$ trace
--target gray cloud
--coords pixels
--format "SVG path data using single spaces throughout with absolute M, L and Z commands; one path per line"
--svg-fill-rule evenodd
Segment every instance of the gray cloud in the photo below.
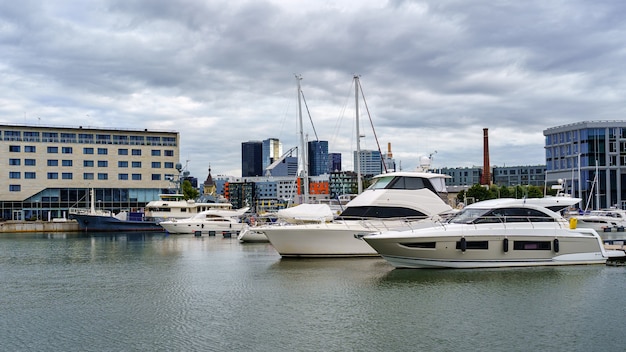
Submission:
M 344 165 L 352 165 L 350 151 L 355 147 L 352 75 L 359 74 L 382 151 L 391 142 L 394 155 L 406 170 L 416 167 L 420 156 L 435 153 L 435 167 L 482 165 L 482 127 L 490 130 L 491 162 L 497 165 L 544 164 L 542 131 L 548 127 L 586 120 L 616 120 L 625 117 L 622 101 L 626 86 L 620 63 L 624 62 L 625 5 L 615 1 L 528 1 L 522 2 L 478 1 L 336 1 L 332 2 L 151 0 L 137 1 L 102 0 L 86 2 L 69 0 L 50 2 L 28 1 L 0 3 L 0 121 L 14 123 L 45 123 L 49 125 L 154 128 L 180 131 L 182 163 L 188 160 L 192 174 L 203 180 L 210 163 L 214 174 L 239 174 L 241 141 L 280 138 L 286 148 L 297 145 L 295 73 L 303 76 L 302 87 L 319 138 L 329 141 L 331 151 L 344 153 Z M 365 116 L 361 119 L 365 148 L 377 147 Z M 314 134 L 309 122 L 305 126 L 310 139 Z

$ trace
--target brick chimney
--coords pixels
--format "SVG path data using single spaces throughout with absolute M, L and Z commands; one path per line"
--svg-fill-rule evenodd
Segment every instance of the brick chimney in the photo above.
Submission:
M 484 128 L 483 131 L 483 160 L 484 164 L 483 165 L 483 172 L 481 178 L 481 185 L 491 185 L 491 177 L 490 168 L 489 153 L 488 130 L 488 128 Z

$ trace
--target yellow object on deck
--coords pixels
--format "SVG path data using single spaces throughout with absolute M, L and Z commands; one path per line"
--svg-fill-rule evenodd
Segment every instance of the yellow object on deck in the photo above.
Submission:
M 570 218 L 569 223 L 569 228 L 572 229 L 576 229 L 577 225 L 577 218 Z

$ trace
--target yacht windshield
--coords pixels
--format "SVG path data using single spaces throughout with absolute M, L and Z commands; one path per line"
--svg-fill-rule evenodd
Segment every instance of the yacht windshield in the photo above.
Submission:
M 451 223 L 460 223 L 464 224 L 473 222 L 473 221 L 487 213 L 491 209 L 485 209 L 467 208 L 462 210 L 453 216 L 449 221 Z
M 391 176 L 381 176 L 383 177 L 376 178 L 373 184 L 367 189 L 389 189 L 412 190 L 418 190 L 426 188 L 429 189 L 435 193 L 437 193 L 430 181 L 420 177 Z
M 385 176 L 377 178 L 376 178 L 373 182 L 368 188 L 369 189 L 383 189 L 387 187 L 387 185 L 395 178 L 392 176 Z

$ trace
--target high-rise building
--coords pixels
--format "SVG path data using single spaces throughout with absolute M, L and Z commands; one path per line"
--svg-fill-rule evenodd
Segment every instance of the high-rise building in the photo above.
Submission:
M 283 152 L 282 151 L 282 143 L 280 143 L 279 139 L 275 138 L 270 138 L 263 141 L 262 151 L 263 157 L 263 163 L 262 168 L 265 169 L 275 161 L 282 156 Z
M 360 171 L 362 175 L 377 175 L 382 173 L 382 160 L 380 151 L 370 150 L 360 150 Z M 357 172 L 356 168 L 357 166 L 357 153 L 358 152 L 354 151 L 354 158 L 355 172 Z
M 328 173 L 342 171 L 342 162 L 341 153 L 329 153 L 329 166 Z
M 88 207 L 88 190 L 93 189 L 98 206 L 116 212 L 123 209 L 142 208 L 147 202 L 159 199 L 159 195 L 174 185 L 170 182 L 180 176 L 179 151 L 179 133 L 173 132 L 122 129 L 53 127 L 18 125 L 0 125 L 0 147 L 1 153 L 0 164 L 0 218 L 22 220 L 37 217 L 62 217 L 71 207 Z
M 263 176 L 263 157 L 262 153 L 263 147 L 263 143 L 260 141 L 250 141 L 242 143 L 242 177 Z
M 308 141 L 308 162 L 309 166 L 308 170 L 309 176 L 317 176 L 328 173 L 328 166 L 329 162 L 328 151 L 328 141 Z

